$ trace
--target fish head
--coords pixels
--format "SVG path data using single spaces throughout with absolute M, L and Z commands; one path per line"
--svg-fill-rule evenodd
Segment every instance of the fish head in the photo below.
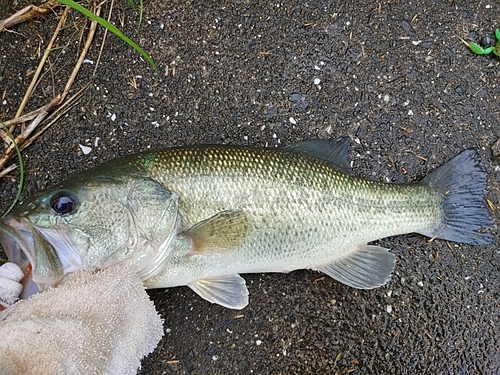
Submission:
M 81 269 L 96 270 L 121 263 L 131 267 L 145 280 L 156 275 L 161 269 L 171 250 L 180 222 L 178 212 L 178 194 L 169 191 L 153 180 L 144 176 L 128 177 L 105 177 L 100 175 L 89 179 L 78 176 L 62 184 L 29 197 L 21 206 L 0 221 L 0 242 L 9 260 L 19 265 L 25 274 L 23 298 L 57 284 L 67 274 Z

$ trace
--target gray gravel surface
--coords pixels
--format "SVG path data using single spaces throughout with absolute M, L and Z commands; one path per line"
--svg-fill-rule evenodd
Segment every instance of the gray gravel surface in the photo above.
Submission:
M 392 249 L 398 258 L 393 279 L 387 286 L 370 291 L 355 290 L 313 271 L 298 271 L 287 274 L 245 274 L 250 293 L 250 305 L 238 312 L 205 302 L 186 287 L 149 292 L 165 322 L 165 336 L 154 353 L 144 360 L 141 374 L 500 374 L 500 278 L 498 225 L 500 161 L 492 156 L 491 148 L 500 136 L 500 57 L 473 55 L 459 39 L 478 41 L 500 27 L 500 5 L 494 1 L 285 1 L 151 1 L 145 2 L 144 20 L 138 31 L 138 14 L 124 1 L 116 1 L 112 21 L 150 53 L 160 68 L 160 83 L 153 86 L 154 72 L 132 49 L 112 35 L 108 37 L 95 78 L 76 106 L 23 153 L 26 164 L 26 185 L 23 197 L 84 169 L 120 155 L 176 145 L 203 143 L 243 144 L 274 147 L 306 139 L 348 136 L 351 140 L 350 158 L 354 175 L 397 183 L 416 181 L 469 146 L 478 149 L 489 176 L 488 198 L 494 207 L 493 246 L 475 247 L 410 235 L 380 240 L 378 244 Z M 37 49 L 43 50 L 57 23 L 56 15 L 12 28 L 14 32 L 0 34 L 0 118 L 12 118 L 39 60 Z M 62 89 L 80 47 L 78 29 L 84 17 L 72 13 L 60 39 L 27 110 L 36 109 Z M 17 174 L 1 181 L 0 206 L 5 209 L 15 194 Z M 27 1 L 0 0 L 0 19 L 21 8 Z M 73 91 L 89 81 L 94 65 L 85 64 Z M 96 62 L 104 31 L 100 30 L 88 58 Z M 87 156 L 81 152 L 79 144 L 93 147 Z

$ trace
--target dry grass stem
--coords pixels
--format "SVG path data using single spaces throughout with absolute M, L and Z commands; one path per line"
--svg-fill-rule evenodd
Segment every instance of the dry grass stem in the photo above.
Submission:
M 88 51 L 92 43 L 95 33 L 97 26 L 97 21 L 92 21 L 87 37 L 84 47 L 67 82 L 64 90 L 62 94 L 61 99 L 63 101 L 69 92 L 82 64 L 86 57 Z M 100 3 L 92 12 L 99 17 L 102 7 Z
M 97 26 L 97 22 L 91 21 L 90 27 L 85 42 L 84 46 L 61 94 L 55 95 L 48 104 L 38 109 L 23 116 L 21 114 L 25 107 L 27 102 L 40 79 L 40 74 L 45 63 L 52 49 L 54 43 L 61 29 L 64 27 L 70 7 L 66 7 L 60 19 L 56 29 L 48 45 L 22 101 L 14 119 L 4 121 L 4 124 L 10 128 L 12 133 L 18 124 L 23 124 L 27 121 L 31 121 L 28 126 L 21 128 L 18 135 L 15 138 L 15 144 L 22 150 L 27 147 L 36 139 L 49 127 L 74 106 L 85 89 L 89 86 L 90 81 L 74 95 L 66 101 L 65 100 L 71 89 L 90 47 L 92 44 Z M 4 168 L 9 159 L 15 154 L 15 146 L 5 130 L 0 130 L 0 137 L 4 142 L 6 148 L 0 160 L 0 169 Z M 16 168 L 18 165 L 12 165 L 0 171 L 0 177 L 4 176 Z M 93 10 L 94 14 L 100 15 L 102 4 L 98 4 Z M 39 127 L 43 120 L 47 123 L 35 133 L 33 132 Z M 52 115 L 48 116 L 52 111 Z
M 61 17 L 54 33 L 47 47 L 34 75 L 33 76 L 30 84 L 16 113 L 15 118 L 19 117 L 22 113 L 33 90 L 37 82 L 44 65 L 52 49 L 52 47 L 61 29 L 64 25 L 66 21 L 68 13 L 70 8 L 66 7 Z M 15 129 L 11 128 L 10 130 L 11 132 Z
M 20 148 L 20 150 L 23 150 L 36 140 L 43 132 L 53 124 L 62 116 L 69 111 L 72 107 L 78 103 L 77 99 L 80 97 L 90 84 L 90 82 L 83 87 L 74 95 L 67 100 L 55 111 L 47 118 L 47 121 L 50 120 L 47 124 L 31 137 L 25 141 L 23 145 Z
M 48 104 L 41 108 L 38 114 L 28 127 L 25 128 L 15 139 L 15 144 L 12 141 L 6 149 L 0 161 L 0 168 L 3 168 L 6 163 L 15 152 L 15 146 L 16 143 L 20 148 L 29 136 L 47 115 L 49 113 L 60 103 L 61 99 L 60 95 L 56 95 Z
M 17 164 L 11 164 L 11 165 L 4 169 L 0 172 L 0 178 L 4 177 L 9 173 L 14 170 L 18 168 L 20 166 Z
M 106 41 L 108 30 L 109 29 L 105 28 L 104 33 L 104 34 L 96 63 L 94 68 L 93 75 L 94 76 L 95 76 L 102 54 L 103 49 Z M 111 17 L 114 3 L 114 0 L 111 0 L 110 5 L 110 9 L 108 13 L 107 21 L 110 22 Z M 100 3 L 99 6 L 100 8 L 103 3 Z
M 41 108 L 38 109 L 20 117 L 13 119 L 5 121 L 3 121 L 3 125 L 8 128 L 11 126 L 14 126 L 18 124 L 24 123 L 24 122 L 33 120 L 38 114 L 40 112 Z M 8 135 L 4 130 L 0 128 L 0 137 L 4 142 L 7 146 L 11 143 L 11 139 Z
M 15 127 L 15 125 L 24 123 L 24 122 L 33 120 L 34 119 L 41 113 L 39 112 L 45 111 L 47 105 L 42 107 L 41 107 L 27 114 L 17 118 L 9 120 L 3 122 L 3 125 L 8 128 L 9 127 Z M 5 130 L 1 129 L 0 130 L 0 138 L 5 142 L 6 146 L 10 145 L 12 141 L 11 139 Z

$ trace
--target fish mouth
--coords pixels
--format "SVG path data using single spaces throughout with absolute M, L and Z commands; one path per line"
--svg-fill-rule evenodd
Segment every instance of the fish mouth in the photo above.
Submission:
M 35 225 L 28 219 L 7 216 L 0 221 L 0 242 L 10 262 L 17 264 L 22 270 L 25 275 L 21 282 L 24 288 L 20 297 L 24 299 L 57 284 L 67 273 L 82 269 L 83 261 L 81 255 L 66 228 L 59 226 L 48 228 L 39 227 Z

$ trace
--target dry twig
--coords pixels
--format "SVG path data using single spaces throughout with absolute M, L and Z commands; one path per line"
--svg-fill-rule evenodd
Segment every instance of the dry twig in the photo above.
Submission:
M 39 6 L 30 5 L 24 8 L 12 15 L 7 18 L 0 21 L 0 32 L 5 31 L 9 28 L 17 24 L 22 23 L 26 21 L 32 20 L 37 17 L 43 16 L 52 11 L 56 8 L 62 4 L 56 0 L 50 0 Z

